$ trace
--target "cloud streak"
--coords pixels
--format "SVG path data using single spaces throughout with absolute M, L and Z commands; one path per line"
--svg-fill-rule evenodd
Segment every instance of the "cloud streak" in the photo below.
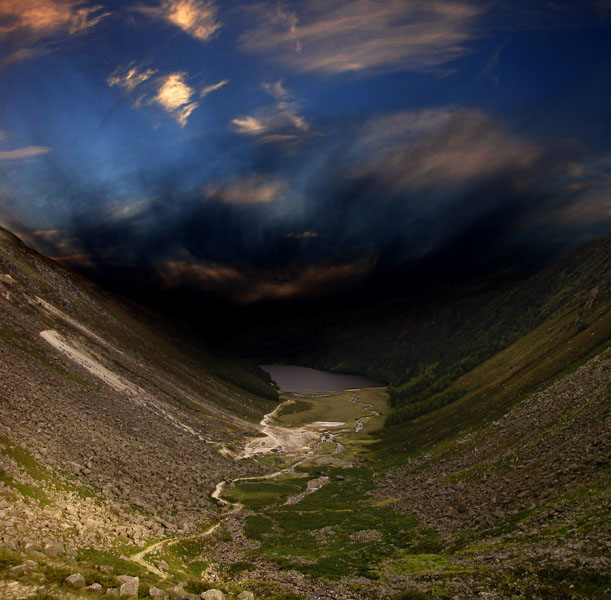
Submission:
M 138 6 L 136 10 L 154 19 L 160 20 L 179 28 L 185 33 L 203 42 L 209 41 L 222 26 L 217 16 L 217 9 L 215 3 L 210 0 L 166 0 L 155 6 Z
M 18 34 L 36 38 L 59 33 L 65 33 L 72 35 L 86 30 L 94 26 L 111 13 L 105 12 L 102 5 L 89 6 L 84 2 L 69 0 L 0 0 L 0 35 Z
M 157 70 L 149 68 L 144 69 L 132 63 L 125 69 L 120 67 L 113 72 L 107 80 L 107 84 L 111 87 L 118 86 L 124 89 L 128 92 L 132 92 L 135 88 L 148 80 L 157 73 Z
M 251 115 L 244 115 L 236 117 L 231 120 L 231 126 L 235 133 L 252 137 L 262 143 L 292 143 L 310 138 L 318 133 L 312 131 L 310 125 L 300 113 L 300 103 L 284 86 L 282 79 L 274 82 L 262 84 L 262 89 L 275 100 L 272 104 L 260 107 Z
M 474 38 L 474 24 L 483 11 L 475 3 L 457 0 L 431 0 L 427 3 L 416 0 L 353 0 L 346 2 L 339 0 L 303 0 L 294 12 L 269 2 L 252 7 L 249 16 L 256 24 L 241 37 L 241 47 L 245 52 L 262 54 L 296 71 L 321 73 L 331 75 L 348 72 L 390 71 L 407 69 L 414 70 L 431 70 L 463 56 L 467 51 L 467 43 Z
M 200 98 L 203 98 L 212 93 L 220 89 L 229 83 L 229 79 L 225 79 L 220 81 L 215 84 L 210 85 L 206 86 L 201 90 L 200 94 Z
M 85 33 L 112 14 L 101 5 L 91 5 L 79 0 L 0 0 L 0 37 L 7 45 L 0 60 L 0 66 L 3 66 L 32 59 L 49 53 L 56 47 L 59 41 Z
M 277 179 L 254 174 L 242 177 L 236 180 L 229 181 L 218 184 L 211 184 L 205 187 L 204 192 L 207 197 L 226 204 L 233 205 L 248 205 L 267 204 L 280 199 L 286 190 L 286 185 L 281 181 Z
M 43 155 L 51 152 L 51 148 L 43 146 L 27 146 L 17 149 L 0 151 L 0 161 L 13 161 L 24 160 Z
M 504 171 L 525 171 L 532 167 L 541 154 L 534 143 L 506 133 L 499 123 L 481 111 L 474 109 L 430 109 L 416 112 L 404 112 L 372 119 L 362 127 L 360 139 L 351 154 L 357 159 L 356 173 L 373 175 L 384 180 L 390 188 L 397 190 L 418 190 L 460 185 L 493 176 Z

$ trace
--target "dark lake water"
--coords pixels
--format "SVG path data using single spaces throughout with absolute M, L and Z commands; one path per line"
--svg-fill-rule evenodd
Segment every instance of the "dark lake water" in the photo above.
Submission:
M 383 387 L 387 384 L 357 375 L 334 373 L 300 366 L 276 365 L 261 365 L 263 369 L 269 373 L 282 392 L 303 392 L 308 391 L 321 392 L 373 387 Z

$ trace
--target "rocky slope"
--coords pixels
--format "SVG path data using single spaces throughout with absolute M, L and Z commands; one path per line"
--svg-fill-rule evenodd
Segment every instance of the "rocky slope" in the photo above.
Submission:
M 367 431 L 349 429 L 322 455 L 303 460 L 288 456 L 277 423 L 271 421 L 278 395 L 260 370 L 204 347 L 185 330 L 150 310 L 122 300 L 33 252 L 8 232 L 0 229 L 0 599 L 53 600 L 114 595 L 179 600 L 251 599 L 250 591 L 270 600 L 338 599 L 602 599 L 611 598 L 610 519 L 611 236 L 589 244 L 512 290 L 407 314 L 378 315 L 382 328 L 363 323 L 351 343 L 346 320 L 333 326 L 322 356 L 331 366 L 355 365 L 376 353 L 373 364 L 404 371 L 390 395 L 398 418 L 382 427 L 386 395 L 382 390 L 376 412 L 352 395 L 347 404 L 379 415 Z M 274 456 L 254 456 L 260 444 L 276 447 Z M 299 419 L 283 432 L 289 437 L 299 435 Z M 245 480 L 243 476 L 273 472 L 270 478 Z M 210 492 L 216 489 L 226 497 L 215 504 Z M 327 397 L 314 394 L 301 408 Z M 264 431 L 271 437 L 253 442 L 252 436 Z
M 231 362 L 198 345 L 188 334 L 159 316 L 110 295 L 31 250 L 6 231 L 0 229 L 0 537 L 8 547 L 33 543 L 41 547 L 56 543 L 70 550 L 85 544 L 104 549 L 116 538 L 138 543 L 166 532 L 195 531 L 211 509 L 209 494 L 219 480 L 261 469 L 254 460 L 236 461 L 231 454 L 257 431 L 255 423 L 274 406 L 275 391 L 258 371 L 248 365 Z M 268 395 L 266 399 L 233 384 L 232 379 Z

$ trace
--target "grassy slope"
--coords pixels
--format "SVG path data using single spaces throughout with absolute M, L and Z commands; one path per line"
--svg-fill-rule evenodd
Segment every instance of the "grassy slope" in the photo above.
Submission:
M 474 392 L 478 384 L 469 375 L 498 355 L 499 360 L 480 371 L 486 380 L 489 374 L 505 368 L 499 361 L 511 360 L 510 369 L 530 368 L 529 364 L 544 360 L 547 364 L 537 373 L 533 369 L 519 393 L 533 389 L 591 351 L 609 335 L 609 324 L 605 320 L 611 306 L 611 233 L 575 249 L 548 268 L 517 284 L 458 299 L 438 298 L 427 301 L 403 301 L 379 306 L 370 310 L 358 310 L 279 325 L 274 329 L 251 333 L 239 342 L 267 360 L 286 360 L 316 367 L 365 374 L 391 383 L 390 400 L 394 410 L 389 419 L 389 425 L 410 421 Z M 563 346 L 567 352 L 557 352 L 558 363 L 551 360 L 556 352 L 555 346 Z M 520 357 L 512 359 L 505 351 L 512 349 Z M 591 339 L 578 335 L 587 329 Z M 570 340 L 575 337 L 577 343 L 570 347 Z
M 489 376 L 493 379 L 471 411 L 466 400 L 429 414 L 411 425 L 382 430 L 368 430 L 363 437 L 348 435 L 339 438 L 345 443 L 343 458 L 359 459 L 353 466 L 305 464 L 297 469 L 298 475 L 265 482 L 242 482 L 226 496 L 243 502 L 257 514 L 246 517 L 245 536 L 261 545 L 243 556 L 239 568 L 248 573 L 262 558 L 278 569 L 296 570 L 335 586 L 349 585 L 342 577 L 361 578 L 406 590 L 405 598 L 468 598 L 483 592 L 497 598 L 593 599 L 607 597 L 610 581 L 604 570 L 604 532 L 608 514 L 609 483 L 608 466 L 598 466 L 604 434 L 604 415 L 611 387 L 597 371 L 601 361 L 609 361 L 611 349 L 605 343 L 589 354 L 594 358 L 578 369 L 568 358 L 569 369 L 545 384 L 540 393 L 522 395 L 522 389 L 530 389 L 533 369 L 521 367 L 521 361 L 546 355 L 551 363 L 571 354 L 564 345 L 552 353 L 553 342 L 538 344 L 536 333 L 521 341 L 461 379 L 462 385 L 481 385 Z M 328 398 L 299 398 L 299 404 L 288 406 L 279 419 L 294 426 L 317 418 Z M 323 472 L 330 482 L 292 507 L 283 503 L 303 482 L 302 477 L 317 478 Z M 584 330 L 566 342 L 577 347 L 582 335 L 594 337 L 591 330 Z M 590 441 L 599 449 L 599 458 L 588 458 Z M 354 597 L 383 597 L 372 592 L 355 591 Z M 455 422 L 463 438 L 458 445 L 453 435 Z M 547 376 L 546 360 L 540 360 L 543 377 Z M 509 417 L 490 424 L 491 415 Z M 341 407 L 335 407 L 338 418 L 342 418 Z M 386 436 L 375 444 L 375 436 Z
M 329 484 L 294 507 L 269 507 L 261 515 L 248 518 L 246 534 L 262 544 L 257 553 L 282 566 L 333 581 L 346 574 L 375 578 L 390 573 L 417 581 L 436 581 L 437 588 L 420 597 L 452 597 L 452 580 L 495 593 L 501 597 L 608 598 L 610 581 L 599 566 L 603 551 L 609 492 L 608 463 L 594 462 L 582 453 L 592 439 L 604 440 L 604 410 L 611 388 L 580 397 L 592 377 L 580 367 L 592 359 L 608 360 L 611 343 L 611 236 L 606 236 L 573 252 L 552 267 L 512 289 L 447 305 L 419 307 L 411 314 L 398 312 L 377 322 L 354 328 L 355 337 L 344 340 L 345 330 L 336 329 L 323 365 L 389 379 L 397 384 L 391 392 L 396 415 L 360 449 L 361 469 L 324 469 L 331 477 L 340 472 L 345 480 Z M 539 390 L 551 405 L 541 409 L 537 422 L 529 423 L 529 410 L 516 413 L 520 428 L 502 438 L 494 424 L 513 409 L 532 405 Z M 366 499 L 380 485 L 371 478 L 373 471 L 388 472 L 392 482 L 377 503 Z M 311 411 L 303 399 L 284 417 L 294 425 Z M 378 542 L 359 548 L 357 531 L 377 530 Z M 575 376 L 576 381 L 554 413 L 554 395 Z M 461 518 L 456 507 L 469 499 L 474 503 Z M 436 528 L 435 521 L 447 515 L 451 524 Z M 564 545 L 582 556 L 564 556 Z M 510 570 L 500 570 L 496 565 L 511 564 Z M 340 498 L 343 512 L 334 512 Z

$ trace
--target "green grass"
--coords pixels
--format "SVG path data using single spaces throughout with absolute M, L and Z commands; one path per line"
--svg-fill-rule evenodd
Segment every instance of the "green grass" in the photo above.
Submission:
M 386 507 L 374 506 L 364 494 L 375 487 L 371 470 L 360 468 L 338 470 L 328 469 L 331 480 L 326 486 L 306 497 L 298 505 L 266 508 L 261 514 L 247 518 L 245 532 L 248 537 L 261 543 L 260 548 L 253 553 L 253 557 L 261 556 L 273 561 L 282 568 L 292 568 L 309 575 L 335 580 L 348 575 L 378 578 L 377 567 L 381 561 L 392 556 L 400 548 L 407 548 L 417 540 L 427 536 L 432 538 L 436 535 L 431 531 L 424 531 L 413 517 L 396 513 Z M 341 473 L 345 481 L 333 481 L 334 475 Z
M 432 554 L 415 554 L 408 552 L 403 552 L 400 559 L 393 561 L 393 570 L 398 573 L 411 575 L 415 576 L 425 574 L 441 574 L 446 575 L 474 573 L 478 570 L 472 566 L 467 567 L 459 564 L 453 563 L 450 555 L 438 553 Z
M 291 403 L 283 406 L 276 414 L 278 419 L 291 415 L 295 415 L 301 413 L 309 411 L 312 407 L 312 403 L 300 399 L 296 399 Z
M 223 498 L 232 502 L 238 502 L 243 504 L 248 508 L 255 510 L 274 504 L 282 504 L 288 497 L 301 492 L 305 490 L 307 483 L 307 478 L 302 477 L 290 477 L 277 480 L 245 481 L 239 482 L 235 488 L 229 488 L 224 491 Z
M 91 548 L 86 549 L 80 549 L 77 554 L 77 560 L 89 564 L 90 568 L 96 565 L 104 565 L 113 567 L 114 573 L 123 575 L 136 576 L 143 576 L 146 572 L 137 563 L 119 558 L 119 553 L 115 552 L 101 551 Z
M 551 322 L 545 323 L 456 380 L 452 385 L 468 391 L 460 398 L 413 421 L 386 428 L 382 435 L 382 441 L 375 447 L 375 458 L 389 467 L 400 464 L 408 457 L 428 451 L 435 446 L 439 450 L 444 444 L 449 454 L 439 456 L 448 456 L 457 450 L 453 442 L 457 436 L 475 430 L 500 417 L 528 394 L 547 386 L 584 363 L 584 359 L 607 348 L 611 332 L 611 312 L 600 308 L 592 318 L 592 323 L 586 330 L 579 330 L 574 325 L 572 319 L 565 314 L 559 316 L 554 326 L 563 333 L 553 336 L 548 334 Z
M 341 422 L 346 424 L 334 429 L 339 431 L 344 428 L 354 431 L 356 418 L 372 415 L 363 404 L 372 404 L 374 409 L 383 414 L 387 411 L 387 395 L 385 389 L 374 389 L 360 390 L 357 394 L 359 402 L 351 402 L 355 392 L 337 392 L 317 395 L 312 393 L 305 398 L 297 398 L 291 394 L 282 394 L 282 400 L 288 399 L 292 402 L 283 407 L 275 417 L 275 423 L 282 426 L 289 427 L 299 426 L 304 423 L 312 423 L 319 421 Z M 372 417 L 366 421 L 363 429 L 357 437 L 367 437 L 368 433 L 380 428 L 383 422 L 383 417 Z
M 50 503 L 49 498 L 40 487 L 50 485 L 56 490 L 76 493 L 82 498 L 98 498 L 95 494 L 75 482 L 71 481 L 72 478 L 65 477 L 61 479 L 43 466 L 24 448 L 14 444 L 5 437 L 0 436 L 0 443 L 3 447 L 0 452 L 11 459 L 18 465 L 24 469 L 35 482 L 40 483 L 39 487 L 16 483 L 4 472 L 0 470 L 0 477 L 8 485 L 20 491 L 23 496 L 32 497 L 44 503 Z
M 32 498 L 44 504 L 50 505 L 51 501 L 48 497 L 40 488 L 26 484 L 19 483 L 2 470 L 0 468 L 0 481 L 6 485 L 16 490 L 25 498 Z

